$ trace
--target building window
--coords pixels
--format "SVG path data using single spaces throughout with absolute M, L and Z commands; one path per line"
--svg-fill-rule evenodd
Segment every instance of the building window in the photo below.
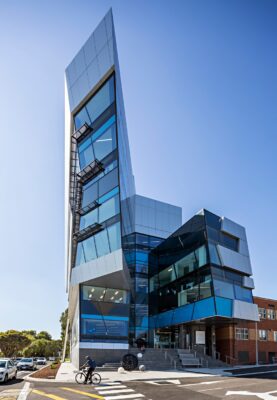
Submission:
M 236 328 L 236 339 L 239 340 L 248 340 L 249 336 L 248 328 Z
M 277 342 L 277 331 L 274 331 L 274 341 Z
M 78 148 L 80 169 L 83 169 L 92 162 L 96 159 L 101 160 L 113 151 L 116 147 L 116 137 L 115 120 L 115 116 L 113 116 L 95 132 L 94 132 L 87 138 L 79 144 Z
M 264 308 L 259 308 L 259 315 L 260 319 L 266 319 L 266 309 Z
M 77 266 L 90 261 L 114 251 L 120 248 L 121 244 L 121 237 L 120 222 L 118 222 L 110 226 L 106 229 L 78 243 L 77 250 L 76 261 L 75 265 Z
M 263 341 L 267 341 L 268 337 L 268 332 L 265 330 L 259 330 L 259 340 Z
M 268 309 L 267 311 L 267 315 L 268 319 L 273 320 L 277 319 L 276 318 L 276 314 L 274 309 Z
M 84 122 L 90 125 L 113 103 L 115 98 L 114 89 L 114 77 L 112 76 L 102 87 L 86 104 L 74 118 L 75 126 L 76 130 L 83 126 Z

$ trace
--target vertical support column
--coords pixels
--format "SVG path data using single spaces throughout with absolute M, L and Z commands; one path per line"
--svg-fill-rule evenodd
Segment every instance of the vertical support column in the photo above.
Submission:
M 215 325 L 212 325 L 211 328 L 211 336 L 212 352 L 212 358 L 216 359 L 216 338 Z

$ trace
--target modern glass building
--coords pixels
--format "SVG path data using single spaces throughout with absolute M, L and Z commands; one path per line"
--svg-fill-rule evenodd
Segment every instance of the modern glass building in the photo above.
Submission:
M 128 348 L 130 340 L 148 329 L 148 302 L 147 259 L 149 251 L 181 225 L 181 208 L 136 195 L 130 156 L 112 12 L 110 10 L 66 69 L 65 89 L 65 169 L 66 183 L 65 190 L 67 289 L 69 297 L 69 311 L 72 362 L 78 365 L 81 358 L 93 349 L 94 357 L 100 361 L 118 359 Z M 141 233 L 148 244 L 142 248 L 141 238 Z
M 110 10 L 66 69 L 65 86 L 65 196 L 67 288 L 69 303 L 69 326 L 72 361 L 77 367 L 87 353 L 93 351 L 93 356 L 99 363 L 107 361 L 118 361 L 138 337 L 144 337 L 150 345 L 187 346 L 194 342 L 194 331 L 214 329 L 218 319 L 256 319 L 256 309 L 253 304 L 251 290 L 253 286 L 251 269 L 244 228 L 228 220 L 204 211 L 182 226 L 182 208 L 136 194 L 130 155 L 117 51 L 112 14 Z

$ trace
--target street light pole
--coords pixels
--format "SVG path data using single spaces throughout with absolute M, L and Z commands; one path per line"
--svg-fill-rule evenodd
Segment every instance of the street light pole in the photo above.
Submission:
M 255 322 L 256 336 L 255 334 L 256 338 L 256 365 L 259 365 L 258 354 L 258 335 L 257 322 Z

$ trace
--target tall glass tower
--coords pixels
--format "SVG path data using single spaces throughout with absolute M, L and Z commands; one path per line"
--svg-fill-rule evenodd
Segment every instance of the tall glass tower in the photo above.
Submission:
M 137 247 L 129 244 L 141 239 L 134 234 L 144 234 L 149 248 L 138 252 L 148 254 L 149 250 L 159 243 L 181 225 L 181 208 L 136 195 L 130 155 L 116 43 L 112 14 L 110 10 L 66 69 L 65 90 L 65 168 L 66 182 L 65 193 L 67 288 L 69 299 L 69 325 L 72 361 L 77 366 L 91 350 L 98 362 L 117 360 L 127 351 L 130 342 L 147 329 L 148 305 L 148 284 L 147 271 L 134 268 L 133 257 L 137 255 Z

